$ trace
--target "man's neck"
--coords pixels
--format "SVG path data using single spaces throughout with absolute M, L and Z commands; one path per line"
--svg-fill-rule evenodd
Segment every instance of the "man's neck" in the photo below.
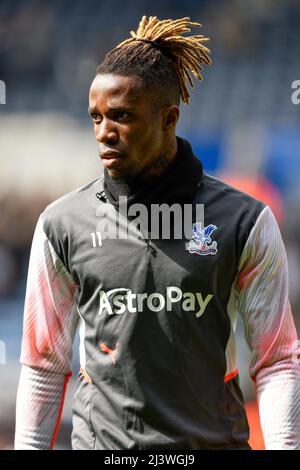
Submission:
M 172 142 L 167 145 L 165 150 L 161 152 L 156 161 L 151 163 L 147 168 L 143 169 L 142 173 L 139 176 L 143 181 L 148 182 L 154 181 L 166 172 L 175 158 L 178 152 L 176 135 L 175 135 L 173 140 L 172 138 Z

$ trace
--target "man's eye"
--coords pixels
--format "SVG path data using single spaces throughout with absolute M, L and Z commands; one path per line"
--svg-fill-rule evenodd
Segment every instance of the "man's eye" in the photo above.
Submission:
M 125 120 L 129 118 L 130 116 L 131 115 L 127 112 L 123 111 L 120 111 L 116 113 L 116 118 L 119 120 Z
M 100 115 L 96 113 L 92 113 L 94 114 L 91 114 L 91 118 L 95 121 L 100 121 Z

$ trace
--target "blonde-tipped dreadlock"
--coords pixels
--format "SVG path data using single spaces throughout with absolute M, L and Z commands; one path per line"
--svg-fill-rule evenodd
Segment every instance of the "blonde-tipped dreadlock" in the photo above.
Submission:
M 187 83 L 192 87 L 194 86 L 190 72 L 197 80 L 202 80 L 201 72 L 202 64 L 211 65 L 210 50 L 202 44 L 210 40 L 202 35 L 184 36 L 182 34 L 190 32 L 192 26 L 203 26 L 199 23 L 191 22 L 189 16 L 175 20 L 168 19 L 160 21 L 156 16 L 143 16 L 136 32 L 131 31 L 131 38 L 124 40 L 106 55 L 104 62 L 98 66 L 97 73 L 111 73 L 127 75 L 136 75 L 142 78 L 145 85 L 162 101 L 168 99 L 179 104 L 180 95 L 184 103 L 189 104 L 190 98 Z
M 130 31 L 131 38 L 123 41 L 116 48 L 133 44 L 138 40 L 147 40 L 155 43 L 173 59 L 180 86 L 180 91 L 182 99 L 188 105 L 190 96 L 187 86 L 187 80 L 193 88 L 194 84 L 189 74 L 190 71 L 198 80 L 202 80 L 202 76 L 200 72 L 202 69 L 201 64 L 211 66 L 211 59 L 209 56 L 210 50 L 202 44 L 210 40 L 202 35 L 197 35 L 186 37 L 181 35 L 191 31 L 190 26 L 203 26 L 199 23 L 195 22 L 191 22 L 189 17 L 173 20 L 169 19 L 160 21 L 156 16 L 150 16 L 148 20 L 146 16 L 143 16 L 138 28 L 136 32 Z

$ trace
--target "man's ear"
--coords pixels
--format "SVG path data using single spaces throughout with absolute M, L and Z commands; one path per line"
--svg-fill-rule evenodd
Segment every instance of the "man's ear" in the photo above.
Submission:
M 179 118 L 180 112 L 179 106 L 175 105 L 172 105 L 167 108 L 164 109 L 163 122 L 163 130 L 166 131 L 170 129 L 175 129 L 177 123 Z

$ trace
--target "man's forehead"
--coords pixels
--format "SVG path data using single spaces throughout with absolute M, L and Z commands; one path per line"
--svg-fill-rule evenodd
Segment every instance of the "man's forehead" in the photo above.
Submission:
M 103 99 L 109 100 L 110 106 L 121 102 L 129 106 L 135 106 L 141 99 L 145 99 L 145 95 L 142 90 L 141 84 L 139 79 L 135 77 L 131 77 L 108 74 L 98 74 L 95 78 L 91 86 L 90 93 L 90 101 L 94 102 Z

